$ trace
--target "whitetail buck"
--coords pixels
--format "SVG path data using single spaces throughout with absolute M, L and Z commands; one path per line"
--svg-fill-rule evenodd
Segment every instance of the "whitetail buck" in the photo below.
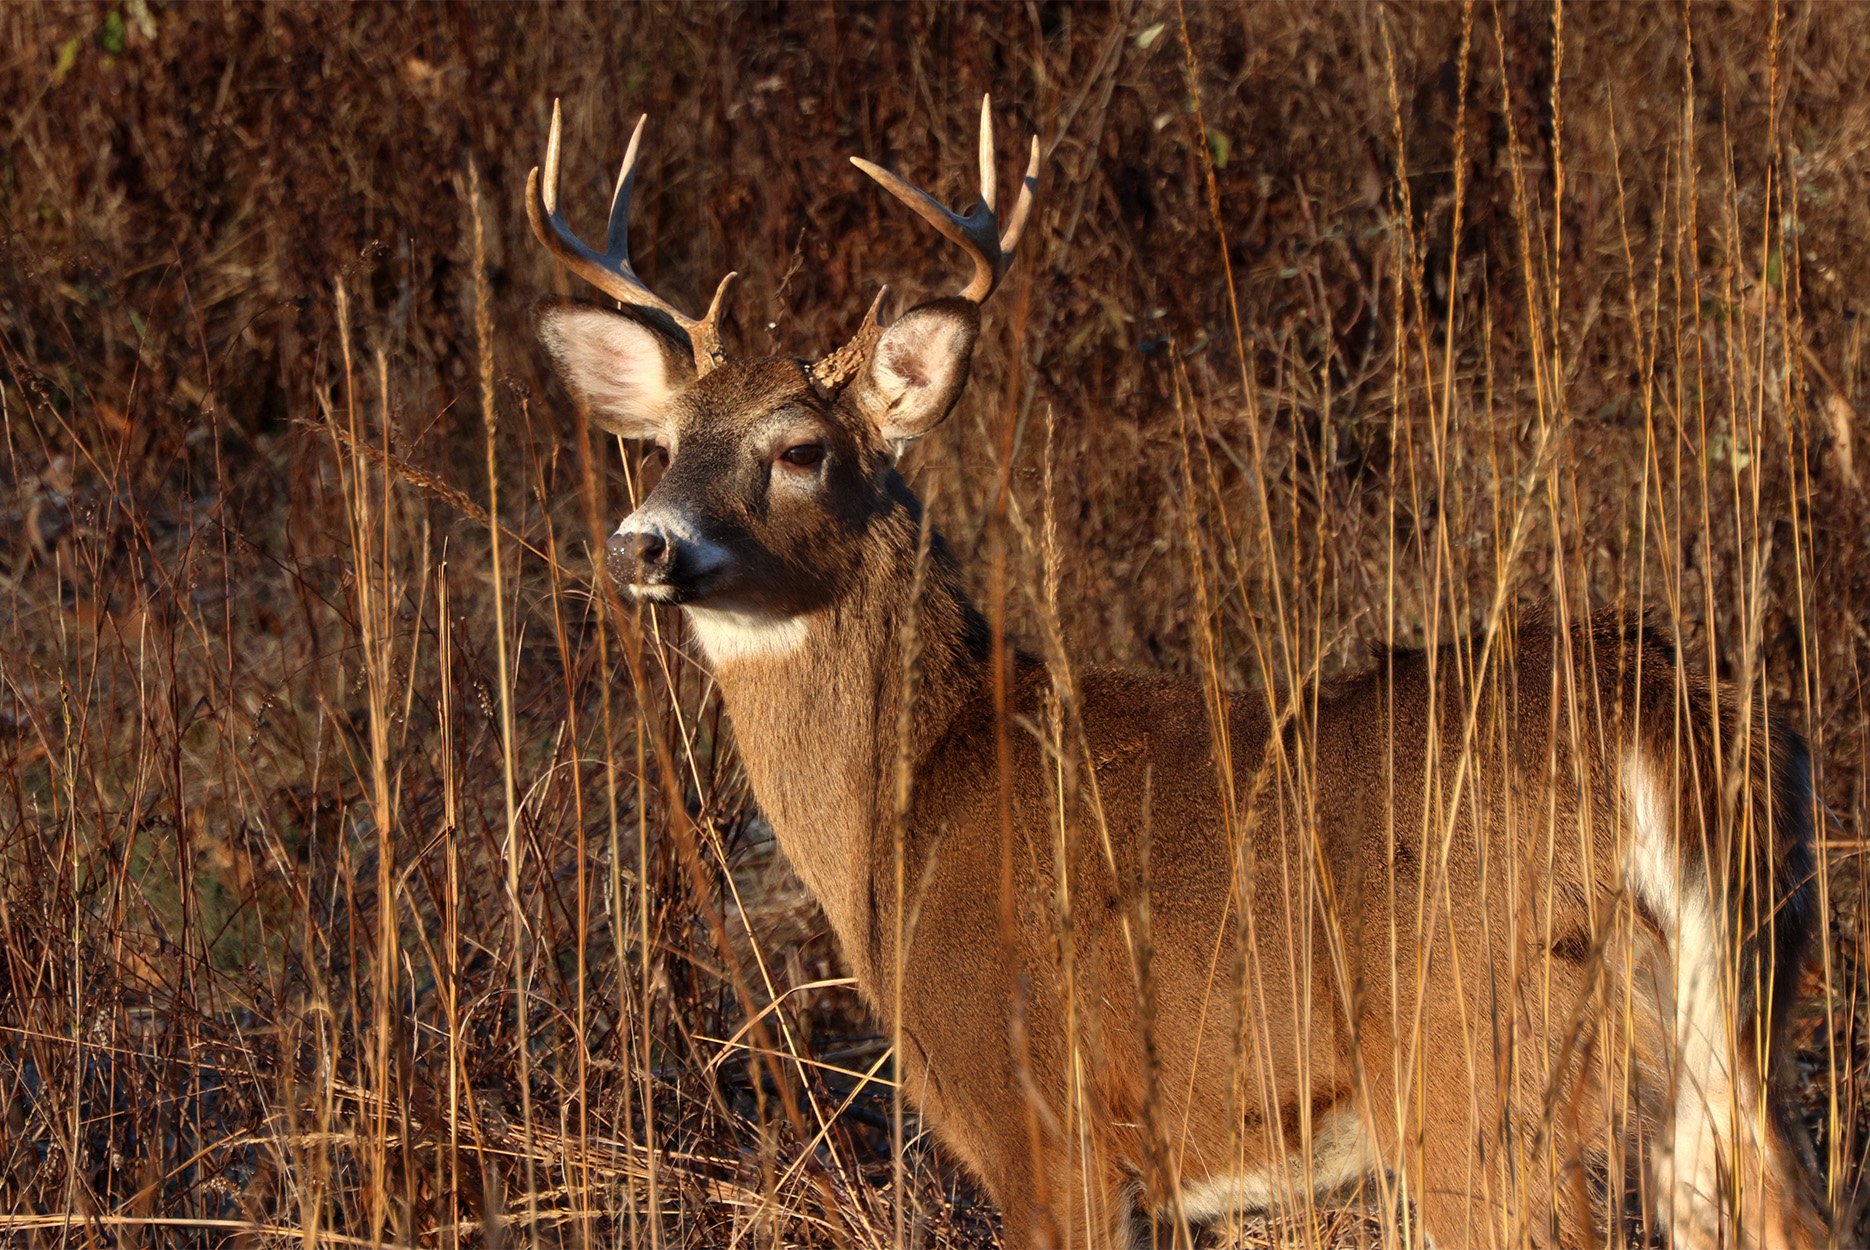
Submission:
M 542 337 L 601 427 L 666 452 L 667 472 L 607 544 L 610 573 L 640 601 L 679 604 L 722 689 L 758 803 L 831 924 L 867 1001 L 887 1017 L 901 1005 L 901 1088 L 1001 1206 L 1009 1245 L 1111 1246 L 1246 1208 L 1278 1207 L 1367 1182 L 1431 1244 L 1618 1244 L 1626 1193 L 1637 1193 L 1675 1246 L 1810 1244 L 1824 1235 L 1816 1199 L 1799 1177 L 1782 1095 L 1788 1009 L 1813 924 L 1808 762 L 1800 741 L 1742 692 L 1701 679 L 1658 627 L 1612 614 L 1563 628 L 1536 617 L 1503 631 L 1477 677 L 1478 645 L 1380 655 L 1367 675 L 1287 697 L 1214 694 L 1186 679 L 1006 656 L 999 704 L 991 637 L 946 546 L 921 547 L 921 506 L 895 468 L 900 448 L 941 423 L 964 390 L 983 302 L 1008 268 L 1037 186 L 1038 141 L 1006 230 L 998 226 L 990 119 L 982 105 L 980 206 L 962 218 L 876 165 L 855 162 L 973 258 L 970 284 L 882 326 L 875 305 L 852 341 L 815 364 L 787 357 L 726 362 L 718 335 L 723 284 L 705 318 L 692 320 L 642 286 L 629 261 L 625 226 L 641 123 L 628 148 L 601 255 L 572 236 L 558 210 L 559 121 L 527 190 L 532 224 L 552 254 L 623 307 L 556 304 L 541 314 Z M 913 780 L 898 828 L 898 752 Z

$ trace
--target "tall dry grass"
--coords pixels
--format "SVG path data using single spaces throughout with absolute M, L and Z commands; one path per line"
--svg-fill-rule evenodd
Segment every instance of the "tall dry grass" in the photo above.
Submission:
M 978 94 L 991 89 L 1003 124 L 1043 136 L 1047 171 L 1019 270 L 991 308 L 969 399 L 909 464 L 1006 632 L 1055 662 L 1054 738 L 1067 744 L 1073 666 L 1092 659 L 1161 667 L 1274 698 L 1363 665 L 1364 648 L 1475 638 L 1463 661 L 1485 674 L 1519 605 L 1651 607 L 1680 634 L 1684 655 L 1763 697 L 1802 728 L 1820 765 L 1826 945 L 1807 973 L 1797 1047 L 1804 1115 L 1843 1245 L 1865 1242 L 1867 666 L 1870 611 L 1861 420 L 1870 17 L 1847 6 L 791 7 L 365 8 L 122 4 L 1 9 L 0 415 L 5 421 L 5 620 L 0 622 L 0 1234 L 22 1244 L 991 1245 L 995 1221 L 892 1094 L 889 1025 L 861 1012 L 828 937 L 751 805 L 719 703 L 674 619 L 618 603 L 589 554 L 646 483 L 639 449 L 597 439 L 547 372 L 528 325 L 536 296 L 571 289 L 529 237 L 519 195 L 556 95 L 565 101 L 569 212 L 594 224 L 627 125 L 653 114 L 633 239 L 651 285 L 692 306 L 726 268 L 742 271 L 729 349 L 812 355 L 843 339 L 881 280 L 913 299 L 947 289 L 955 258 L 917 233 L 843 162 L 864 153 L 964 200 Z M 1237 1237 L 1417 1239 L 1387 1180 L 1334 1215 L 1301 1200 Z

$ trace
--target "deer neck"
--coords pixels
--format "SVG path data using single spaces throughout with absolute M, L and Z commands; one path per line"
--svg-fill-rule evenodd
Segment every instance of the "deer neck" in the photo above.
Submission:
M 898 719 L 904 693 L 904 633 L 914 575 L 916 531 L 912 521 L 881 527 L 867 553 L 860 584 L 839 601 L 804 615 L 787 617 L 690 605 L 686 616 L 718 679 L 756 798 L 795 870 L 822 906 L 861 985 L 876 985 L 869 966 L 874 926 L 872 876 L 888 859 L 894 816 L 894 781 L 900 750 Z M 989 673 L 982 620 L 963 590 L 952 559 L 938 539 L 930 559 L 924 594 L 913 615 L 919 654 L 908 753 L 914 767 L 945 735 L 961 705 L 980 691 Z

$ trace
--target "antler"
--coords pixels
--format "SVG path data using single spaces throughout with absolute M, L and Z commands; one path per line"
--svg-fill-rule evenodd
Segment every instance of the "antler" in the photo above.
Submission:
M 966 249 L 974 260 L 975 272 L 972 280 L 960 295 L 979 304 L 991 294 L 1010 265 L 1031 207 L 1039 170 L 1039 143 L 1036 135 L 1032 140 L 1030 161 L 1006 232 L 1000 233 L 996 211 L 997 187 L 994 144 L 989 97 L 984 95 L 981 112 L 979 155 L 981 170 L 980 200 L 968 217 L 959 216 L 907 181 L 867 160 L 853 157 L 851 162 L 923 217 L 943 235 Z
M 810 377 L 825 392 L 839 391 L 854 377 L 868 358 L 882 332 L 881 309 L 891 289 L 885 284 L 880 289 L 857 332 L 845 345 L 811 366 Z
M 633 133 L 624 158 L 610 212 L 605 253 L 597 253 L 573 234 L 559 210 L 558 195 L 561 119 L 559 102 L 555 99 L 543 177 L 537 166 L 530 173 L 527 186 L 527 211 L 536 235 L 560 263 L 624 305 L 654 310 L 668 317 L 689 338 L 697 376 L 701 376 L 725 360 L 720 341 L 719 322 L 726 290 L 738 274 L 730 271 L 721 281 L 705 316 L 698 320 L 689 317 L 651 291 L 635 273 L 629 259 L 627 218 L 639 145 L 648 117 L 641 117 Z

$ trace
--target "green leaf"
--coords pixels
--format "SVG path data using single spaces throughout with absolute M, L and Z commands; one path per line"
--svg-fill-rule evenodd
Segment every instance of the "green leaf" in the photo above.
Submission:
M 1221 130 L 1209 129 L 1207 137 L 1215 168 L 1225 168 L 1231 154 L 1231 140 Z
M 114 55 L 120 55 L 124 48 L 126 28 L 122 12 L 113 8 L 105 18 L 102 34 L 102 43 L 105 50 Z
M 58 51 L 53 72 L 54 85 L 61 84 L 66 78 L 74 67 L 81 49 L 81 37 L 74 36 L 63 43 Z

